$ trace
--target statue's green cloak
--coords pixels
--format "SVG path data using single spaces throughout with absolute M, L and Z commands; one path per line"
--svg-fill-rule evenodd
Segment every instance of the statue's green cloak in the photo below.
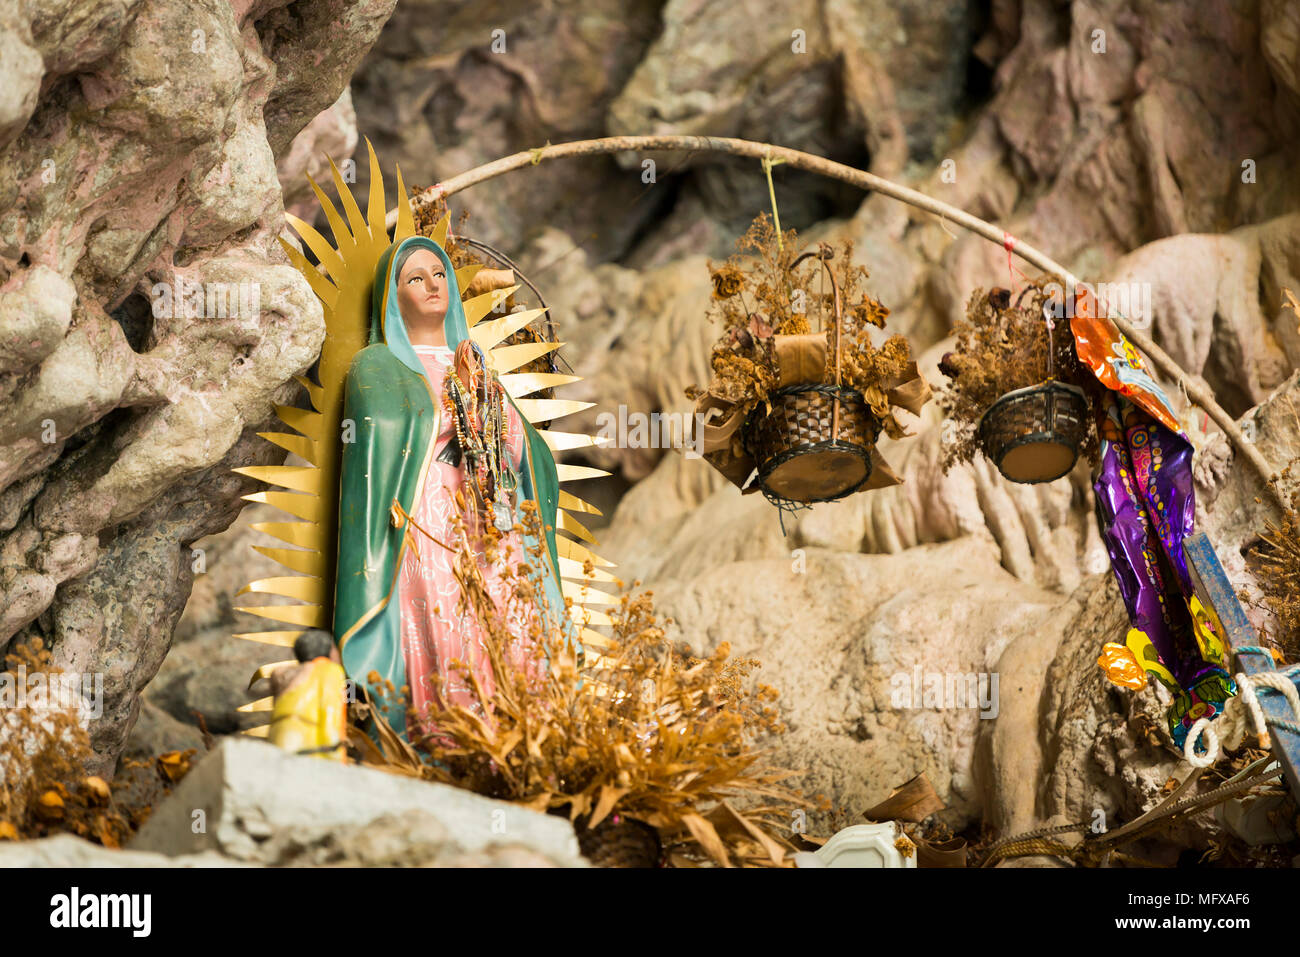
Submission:
M 399 310 L 394 265 L 398 251 L 413 246 L 430 249 L 442 260 L 447 279 L 449 304 L 443 327 L 447 344 L 452 350 L 469 335 L 453 266 L 442 246 L 424 237 L 411 237 L 389 247 L 379 259 L 372 296 L 369 346 L 356 353 L 346 380 L 334 629 L 345 670 L 379 705 L 393 730 L 405 737 L 406 713 L 394 693 L 407 684 L 399 623 L 398 576 L 404 551 L 409 546 L 407 528 L 394 525 L 392 505 L 398 503 L 405 514 L 414 514 L 433 458 L 441 406 L 411 345 Z M 555 540 L 558 488 L 556 464 L 544 441 L 520 413 L 527 439 L 517 484 L 519 501 L 536 500 L 545 531 L 549 567 L 541 570 L 549 618 L 556 622 L 563 608 Z M 536 539 L 524 536 L 527 553 L 536 550 Z

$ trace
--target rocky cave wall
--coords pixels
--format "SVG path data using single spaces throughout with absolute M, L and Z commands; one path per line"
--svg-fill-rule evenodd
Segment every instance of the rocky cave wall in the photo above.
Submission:
M 91 727 L 96 750 L 111 769 L 139 710 L 139 695 L 165 658 L 201 559 L 190 544 L 230 524 L 252 486 L 229 473 L 234 466 L 269 461 L 272 451 L 253 433 L 267 424 L 273 404 L 294 398 L 290 377 L 310 367 L 324 337 L 320 305 L 275 243 L 284 221 L 277 157 L 288 180 L 297 181 L 311 148 L 289 149 L 299 132 L 344 95 L 356 66 L 391 12 L 394 0 L 195 2 L 172 0 L 12 0 L 0 7 L 0 45 L 5 79 L 0 110 L 0 647 L 39 636 L 48 643 L 58 667 L 105 676 L 104 714 Z

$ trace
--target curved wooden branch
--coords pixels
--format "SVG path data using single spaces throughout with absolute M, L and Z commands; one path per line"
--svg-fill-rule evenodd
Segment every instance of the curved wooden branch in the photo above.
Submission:
M 890 197 L 946 219 L 995 243 L 1041 270 L 1062 280 L 1069 302 L 1080 280 L 1049 256 L 987 222 L 946 203 L 873 174 L 808 153 L 765 143 L 725 137 L 669 135 L 607 137 L 546 146 L 513 154 L 466 171 L 413 197 L 412 203 L 416 208 L 507 173 L 559 159 L 632 151 L 712 152 L 770 160 L 779 160 L 792 167 L 846 182 Z M 1112 317 L 1117 327 L 1214 420 L 1258 474 L 1279 505 L 1284 505 L 1273 468 L 1220 405 L 1207 385 L 1194 380 L 1172 357 L 1123 317 Z M 387 215 L 390 228 L 397 222 L 395 209 Z

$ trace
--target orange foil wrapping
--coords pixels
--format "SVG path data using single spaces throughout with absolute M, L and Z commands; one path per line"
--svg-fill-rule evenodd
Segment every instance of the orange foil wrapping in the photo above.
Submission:
M 1110 642 L 1104 645 L 1098 663 L 1109 680 L 1118 686 L 1137 691 L 1143 689 L 1147 683 L 1146 672 L 1133 653 L 1126 645 Z

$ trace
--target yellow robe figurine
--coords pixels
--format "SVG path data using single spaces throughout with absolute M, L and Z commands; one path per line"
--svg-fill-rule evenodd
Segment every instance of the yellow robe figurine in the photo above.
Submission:
M 280 669 L 271 676 L 274 703 L 268 739 L 274 744 L 286 750 L 301 754 L 309 754 L 346 762 L 346 680 L 337 649 L 330 637 L 322 632 L 307 632 L 295 642 L 294 651 L 300 664 Z

